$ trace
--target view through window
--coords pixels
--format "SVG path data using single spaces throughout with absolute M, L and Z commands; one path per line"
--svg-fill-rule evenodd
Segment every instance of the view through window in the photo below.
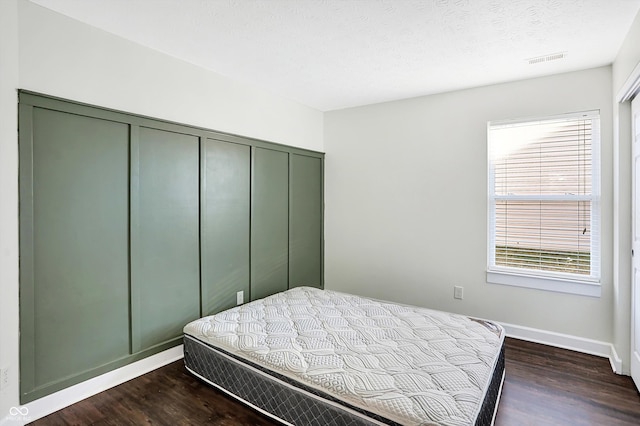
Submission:
M 553 277 L 558 276 L 595 281 L 599 280 L 599 116 L 596 111 L 532 121 L 501 123 L 488 123 L 489 149 L 489 241 L 489 270 L 501 270 Z

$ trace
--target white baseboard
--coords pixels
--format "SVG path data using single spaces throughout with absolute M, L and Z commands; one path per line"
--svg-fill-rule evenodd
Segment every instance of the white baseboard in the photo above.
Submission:
M 612 343 L 611 345 L 611 350 L 609 358 L 613 371 L 617 374 L 623 375 L 624 374 L 622 366 L 622 361 L 617 352 L 614 345 Z
M 533 342 L 593 355 L 610 359 L 609 360 L 613 371 L 618 374 L 622 374 L 622 362 L 614 347 L 611 343 L 594 340 L 570 335 L 510 324 L 500 323 L 505 329 L 507 336 L 522 340 Z
M 94 395 L 154 370 L 177 360 L 183 358 L 183 345 L 180 345 L 93 378 L 33 401 L 21 407 L 15 407 L 17 416 L 4 419 L 0 424 L 16 425 L 31 422 Z
M 78 384 L 31 402 L 21 407 L 15 407 L 19 411 L 16 416 L 9 416 L 0 420 L 0 425 L 22 425 L 36 420 L 75 403 L 175 361 L 183 357 L 183 346 L 180 345 L 149 357 Z M 507 336 L 518 339 L 576 351 L 602 357 L 609 359 L 613 371 L 618 374 L 622 374 L 622 362 L 613 345 L 610 343 L 559 333 L 505 323 L 500 323 L 505 329 Z

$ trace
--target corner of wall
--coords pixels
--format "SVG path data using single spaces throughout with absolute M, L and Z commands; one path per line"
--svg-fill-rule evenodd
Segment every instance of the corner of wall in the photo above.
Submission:
M 180 345 L 130 364 L 80 383 L 33 401 L 22 407 L 18 407 L 24 415 L 25 419 L 31 422 L 106 390 L 145 374 L 156 369 L 183 358 L 183 346 Z
M 621 374 L 619 375 L 625 374 L 623 370 L 622 359 L 619 357 L 615 347 L 615 345 L 611 344 L 611 351 L 609 357 L 612 369 L 616 374 Z
M 622 370 L 622 362 L 613 344 L 606 342 L 590 339 L 559 333 L 511 324 L 501 323 L 505 330 L 508 337 L 575 351 L 609 359 L 613 371 L 617 374 L 624 374 Z
M 635 74 L 640 74 L 640 45 L 636 42 L 640 37 L 640 12 L 635 18 L 612 66 L 613 115 L 614 185 L 613 189 L 614 195 L 614 244 L 613 261 L 614 265 L 613 296 L 613 330 L 612 365 L 617 373 L 629 374 L 631 319 L 631 239 L 631 161 L 631 109 L 628 101 L 622 102 L 624 93 L 631 88 Z
M 93 105 L 219 131 L 317 151 L 323 150 L 322 127 L 322 112 L 276 93 L 217 73 L 144 46 L 26 0 L 18 0 L 20 63 L 19 83 L 22 89 Z
M 0 424 L 19 424 L 24 423 L 19 405 L 19 362 L 18 345 L 19 337 L 18 304 L 18 182 L 17 117 L 18 53 L 18 0 L 1 0 L 0 5 L 0 67 L 2 74 L 0 81 L 0 201 L 0 258 L 0 352 L 0 368 L 6 369 L 9 383 L 0 390 Z

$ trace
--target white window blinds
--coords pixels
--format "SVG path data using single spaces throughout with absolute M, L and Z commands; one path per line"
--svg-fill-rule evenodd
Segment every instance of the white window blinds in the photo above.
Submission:
M 599 140 L 599 115 L 597 111 L 560 116 L 542 120 L 504 123 L 488 123 L 489 153 L 489 270 L 516 272 L 529 275 L 598 282 L 600 277 Z

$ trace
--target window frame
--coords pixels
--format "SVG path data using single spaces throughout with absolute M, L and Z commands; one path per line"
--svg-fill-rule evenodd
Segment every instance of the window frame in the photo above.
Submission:
M 600 159 L 601 143 L 600 110 L 592 110 L 551 116 L 491 121 L 487 122 L 487 198 L 488 206 L 487 229 L 487 263 L 486 278 L 488 283 L 514 286 L 596 297 L 601 296 L 601 242 L 602 238 L 601 225 L 601 164 Z M 578 120 L 581 119 L 592 119 L 591 160 L 591 196 L 577 195 L 562 197 L 546 195 L 535 196 L 499 195 L 495 194 L 495 170 L 492 156 L 491 133 L 493 129 L 530 124 Z M 506 200 L 547 200 L 551 198 L 572 201 L 580 201 L 586 198 L 591 201 L 590 234 L 590 275 L 585 275 L 495 265 L 496 233 L 495 222 L 497 201 Z

